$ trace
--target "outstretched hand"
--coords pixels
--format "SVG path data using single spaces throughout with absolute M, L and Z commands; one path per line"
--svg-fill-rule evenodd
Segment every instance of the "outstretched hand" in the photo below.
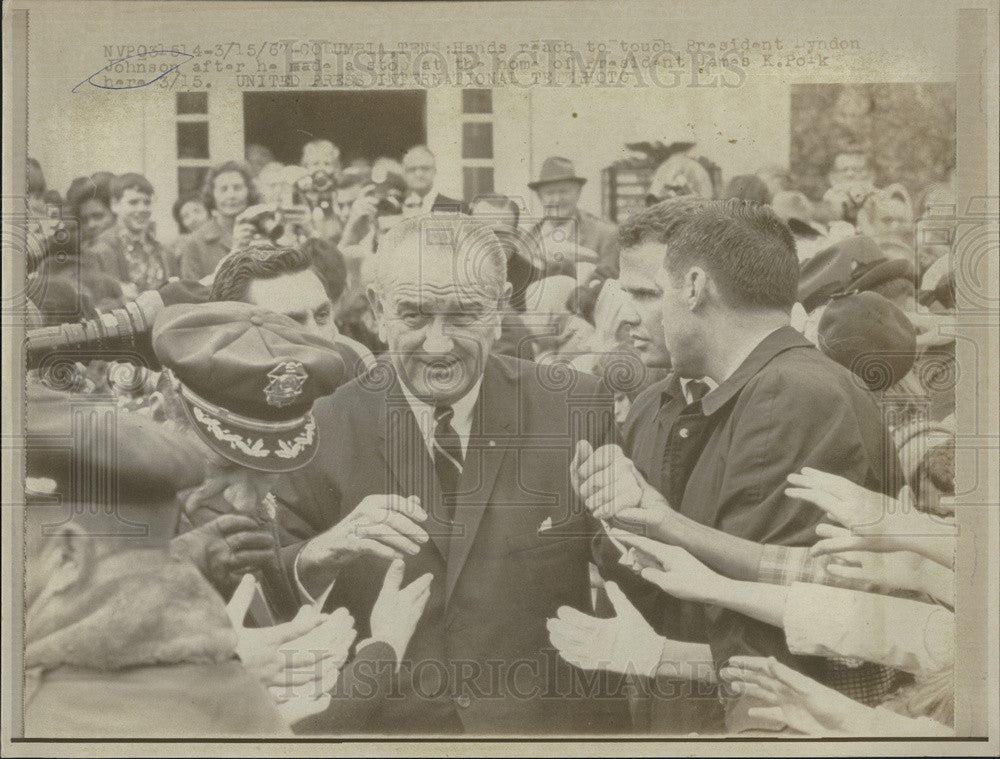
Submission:
M 615 617 L 604 619 L 591 616 L 567 606 L 559 607 L 556 617 L 547 620 L 550 640 L 562 658 L 571 664 L 585 670 L 606 670 L 623 673 L 653 676 L 657 669 L 665 639 L 657 634 L 613 581 L 604 586 L 616 613 Z
M 805 734 L 875 734 L 874 710 L 792 669 L 773 658 L 738 656 L 730 659 L 727 665 L 721 669 L 720 676 L 735 694 L 748 696 L 764 703 L 764 706 L 753 706 L 748 709 L 747 715 L 769 729 L 792 729 Z

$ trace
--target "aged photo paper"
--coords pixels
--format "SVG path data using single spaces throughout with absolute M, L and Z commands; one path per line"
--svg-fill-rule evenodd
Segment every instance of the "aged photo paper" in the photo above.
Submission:
M 459 751 L 484 755 L 999 755 L 998 616 L 1000 549 L 1000 278 L 997 0 L 342 2 L 3 0 L 3 418 L 1 738 L 3 755 L 449 755 Z

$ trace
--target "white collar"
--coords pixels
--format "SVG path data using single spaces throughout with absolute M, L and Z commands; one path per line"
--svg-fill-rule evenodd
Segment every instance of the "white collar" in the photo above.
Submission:
M 422 198 L 421 207 L 422 213 L 431 213 L 433 205 L 438 195 L 435 182 Z
M 451 424 L 460 439 L 464 456 L 466 452 L 471 431 L 474 409 L 480 393 L 483 377 L 481 376 L 464 396 L 451 404 L 454 414 Z M 426 446 L 433 456 L 433 437 L 436 425 L 433 406 L 415 397 L 407 386 L 401 376 L 398 382 L 419 426 Z

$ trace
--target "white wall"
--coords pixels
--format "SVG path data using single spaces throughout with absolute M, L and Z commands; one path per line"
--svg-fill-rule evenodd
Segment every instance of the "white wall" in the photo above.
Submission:
M 511 42 L 567 37 L 578 47 L 606 37 L 612 27 L 621 39 L 642 40 L 662 36 L 673 40 L 749 38 L 809 38 L 823 30 L 860 39 L 861 51 L 823 68 L 792 70 L 754 68 L 739 88 L 598 87 L 513 89 L 495 92 L 496 190 L 528 197 L 527 185 L 547 155 L 560 154 L 572 158 L 589 181 L 584 190 L 584 206 L 600 211 L 600 169 L 622 155 L 625 141 L 697 139 L 698 150 L 720 164 L 727 178 L 767 163 L 787 163 L 789 81 L 934 81 L 952 75 L 954 32 L 941 3 L 888 3 L 866 14 L 842 12 L 819 19 L 789 0 L 740 5 L 738 12 L 718 1 L 716 13 L 688 14 L 686 2 L 634 2 L 626 15 L 616 4 L 573 3 L 571 12 L 543 2 L 518 4 L 516 24 L 498 19 L 513 7 L 486 2 L 462 7 L 447 3 L 385 3 L 377 14 L 365 3 L 294 4 L 237 3 L 220 13 L 217 6 L 177 2 L 161 4 L 86 3 L 46 0 L 31 9 L 29 28 L 29 153 L 40 160 L 50 185 L 64 193 L 72 177 L 98 170 L 146 172 L 162 192 L 154 204 L 154 217 L 163 232 L 174 230 L 169 211 L 175 190 L 173 93 L 155 86 L 118 92 L 85 86 L 74 94 L 72 87 L 107 63 L 104 45 L 193 45 L 237 40 L 246 45 L 257 40 L 359 40 L 456 42 L 497 38 Z M 459 91 L 443 87 L 428 91 L 428 142 L 438 156 L 442 190 L 461 193 Z M 242 95 L 231 73 L 210 73 L 210 146 L 213 160 L 242 156 Z M 915 21 L 908 26 L 907 46 L 885 53 L 882 16 L 896 20 L 904 12 Z M 74 9 L 73 15 L 54 12 L 63 7 Z
M 695 151 L 720 164 L 724 180 L 741 173 L 750 173 L 766 164 L 788 165 L 789 147 L 789 85 L 773 80 L 749 80 L 740 88 L 672 89 L 656 88 L 620 90 L 535 89 L 531 91 L 530 166 L 528 174 L 534 178 L 546 156 L 561 155 L 574 161 L 578 173 L 588 179 L 581 198 L 581 206 L 598 214 L 601 208 L 601 169 L 627 154 L 625 143 L 643 141 L 697 141 Z M 520 188 L 497 188 L 528 193 L 524 177 Z M 536 196 L 531 203 L 539 210 Z

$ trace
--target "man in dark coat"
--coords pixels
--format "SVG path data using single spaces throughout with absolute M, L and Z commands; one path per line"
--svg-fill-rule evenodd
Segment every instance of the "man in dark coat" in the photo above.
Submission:
M 681 199 L 655 205 L 630 218 L 622 227 L 622 286 L 646 317 L 633 331 L 645 337 L 639 349 L 648 364 L 668 357 L 673 373 L 641 393 L 633 404 L 623 432 L 629 455 L 644 478 L 672 508 L 642 515 L 640 526 L 662 542 L 685 544 L 693 532 L 683 527 L 687 521 L 768 546 L 809 546 L 816 540 L 815 528 L 825 515 L 815 506 L 785 495 L 787 475 L 805 466 L 842 475 L 871 490 L 896 496 L 902 483 L 895 450 L 872 394 L 850 371 L 824 356 L 788 324 L 796 296 L 798 266 L 790 231 L 768 208 L 737 201 L 693 201 Z M 781 630 L 722 608 L 680 601 L 650 590 L 650 585 L 624 577 L 619 581 L 662 634 L 671 639 L 709 644 L 716 669 L 734 655 L 769 655 L 846 691 L 843 672 L 835 671 L 828 660 L 790 655 Z M 653 726 L 669 732 L 739 730 L 760 726 L 747 717 L 748 697 L 728 699 L 724 716 L 711 699 L 692 697 L 660 701 Z M 854 696 L 861 697 L 869 671 L 856 671 Z M 634 504 L 615 502 L 614 514 Z M 637 530 L 635 521 L 621 523 Z
M 367 727 L 379 732 L 500 734 L 528 733 L 626 732 L 630 723 L 616 684 L 572 670 L 548 645 L 545 622 L 563 604 L 589 608 L 588 546 L 596 525 L 572 495 L 567 469 L 575 441 L 585 438 L 598 445 L 612 435 L 612 403 L 594 379 L 571 372 L 547 372 L 528 362 L 489 355 L 511 287 L 506 281 L 506 256 L 492 232 L 468 218 L 431 215 L 403 220 L 381 241 L 380 268 L 370 296 L 389 355 L 372 371 L 318 402 L 315 411 L 323 442 L 314 462 L 293 476 L 293 490 L 283 495 L 311 529 L 308 541 L 285 548 L 289 568 L 305 596 L 317 597 L 334 581 L 331 603 L 348 606 L 356 620 L 366 620 L 387 561 L 404 556 L 407 579 L 432 572 L 431 596 L 398 672 L 397 697 L 387 699 Z
M 421 199 L 421 213 L 468 213 L 467 205 L 460 200 L 449 197 L 440 193 L 435 183 L 436 173 L 436 160 L 434 155 L 424 144 L 412 148 L 405 154 L 402 161 L 404 181 L 408 192 L 413 193 Z

